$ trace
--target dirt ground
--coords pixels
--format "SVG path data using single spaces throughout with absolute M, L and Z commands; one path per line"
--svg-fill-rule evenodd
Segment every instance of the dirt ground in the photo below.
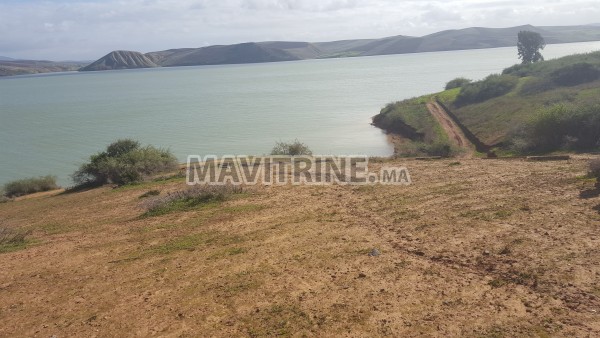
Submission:
M 182 179 L 113 189 L 109 187 L 55 196 L 45 195 L 0 205 L 0 226 L 33 230 L 24 249 L 0 254 L 0 337 L 68 337 L 160 336 L 175 337 L 218 336 L 365 336 L 434 337 L 600 337 L 600 198 L 590 190 L 594 183 L 585 177 L 587 160 L 580 155 L 571 161 L 549 162 L 469 159 L 432 161 L 392 160 L 384 164 L 407 166 L 413 180 L 412 186 L 307 186 L 257 187 L 229 201 L 205 205 L 194 210 L 141 219 L 140 195 L 155 188 L 164 192 L 184 188 Z M 371 163 L 372 170 L 382 163 Z

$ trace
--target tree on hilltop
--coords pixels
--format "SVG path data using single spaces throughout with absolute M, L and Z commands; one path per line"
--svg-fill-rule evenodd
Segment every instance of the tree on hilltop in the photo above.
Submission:
M 546 45 L 544 38 L 540 34 L 536 32 L 530 31 L 520 31 L 518 34 L 518 45 L 517 43 L 519 57 L 522 61 L 523 64 L 528 64 L 545 60 L 539 51 L 544 49 Z

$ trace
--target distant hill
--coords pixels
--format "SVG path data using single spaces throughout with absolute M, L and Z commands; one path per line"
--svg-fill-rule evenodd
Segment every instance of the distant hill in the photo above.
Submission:
M 7 76 L 22 75 L 55 72 L 76 71 L 87 63 L 81 62 L 56 62 L 50 61 L 28 60 L 0 60 L 0 76 Z
M 193 49 L 177 49 L 158 52 L 147 53 L 146 56 L 161 66 L 180 66 L 203 65 L 226 64 L 255 63 L 285 61 L 300 60 L 301 58 L 281 48 L 271 48 L 268 44 L 246 43 L 241 44 L 222 46 L 215 46 Z
M 420 37 L 404 36 L 402 35 L 377 39 L 362 39 L 325 42 L 301 42 L 279 41 L 255 42 L 227 45 L 220 45 L 197 48 L 183 48 L 152 52 L 144 54 L 133 51 L 113 51 L 93 63 L 16 60 L 0 56 L 0 76 L 76 70 L 87 71 L 163 67 L 274 62 L 314 59 L 368 56 L 488 48 L 515 46 L 517 42 L 517 33 L 522 30 L 529 30 L 539 32 L 549 44 L 594 41 L 600 41 L 600 25 L 592 25 L 535 27 L 530 25 L 506 28 L 489 28 L 477 27 L 455 30 L 448 30 Z
M 1 56 L 0 57 L 0 61 L 14 61 L 15 59 L 9 57 Z
M 549 44 L 600 40 L 600 27 L 592 25 L 581 26 L 537 27 L 526 25 L 509 28 L 488 28 L 476 27 L 457 30 L 448 30 L 420 37 L 398 36 L 375 39 L 348 40 L 318 43 L 274 41 L 211 46 L 207 47 L 174 49 L 143 54 L 134 52 L 113 52 L 81 70 L 96 70 L 153 67 L 159 66 L 164 67 L 203 65 L 234 64 L 289 61 L 309 59 L 350 57 L 459 50 L 515 46 L 517 42 L 517 33 L 522 30 L 538 31 Z
M 132 51 L 114 51 L 87 66 L 80 69 L 82 71 L 97 71 L 104 70 L 123 69 L 146 68 L 159 67 L 149 57 L 141 53 Z

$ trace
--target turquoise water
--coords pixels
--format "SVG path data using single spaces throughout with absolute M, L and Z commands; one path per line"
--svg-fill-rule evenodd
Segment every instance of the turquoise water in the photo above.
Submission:
M 515 48 L 506 48 L 353 58 L 243 65 L 207 66 L 80 73 L 58 73 L 43 75 L 0 78 L 0 184 L 19 178 L 50 174 L 58 176 L 61 184 L 70 185 L 69 175 L 92 154 L 119 138 L 133 138 L 145 143 L 171 149 L 182 162 L 187 155 L 268 154 L 276 141 L 298 139 L 306 143 L 318 154 L 347 154 L 390 155 L 392 150 L 383 133 L 370 125 L 370 118 L 389 102 L 441 90 L 446 82 L 458 76 L 479 79 L 518 62 Z M 581 52 L 600 50 L 600 42 L 548 45 L 543 55 L 550 58 Z

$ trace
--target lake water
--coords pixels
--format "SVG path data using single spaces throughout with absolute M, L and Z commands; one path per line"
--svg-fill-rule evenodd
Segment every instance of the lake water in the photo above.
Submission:
M 347 154 L 390 155 L 393 150 L 380 130 L 370 125 L 370 120 L 386 103 L 441 90 L 446 82 L 458 76 L 479 79 L 518 62 L 515 47 L 506 48 L 305 61 L 259 64 L 185 67 L 79 73 L 57 73 L 41 75 L 0 78 L 0 184 L 14 179 L 50 174 L 58 176 L 61 185 L 71 185 L 69 175 L 92 154 L 102 150 L 111 142 L 119 138 L 135 138 L 143 143 L 170 148 L 183 163 L 188 154 L 206 155 L 243 154 L 253 155 L 268 154 L 276 141 L 298 139 L 307 144 L 317 154 Z M 575 53 L 600 50 L 600 42 L 548 45 L 543 53 L 547 59 Z

